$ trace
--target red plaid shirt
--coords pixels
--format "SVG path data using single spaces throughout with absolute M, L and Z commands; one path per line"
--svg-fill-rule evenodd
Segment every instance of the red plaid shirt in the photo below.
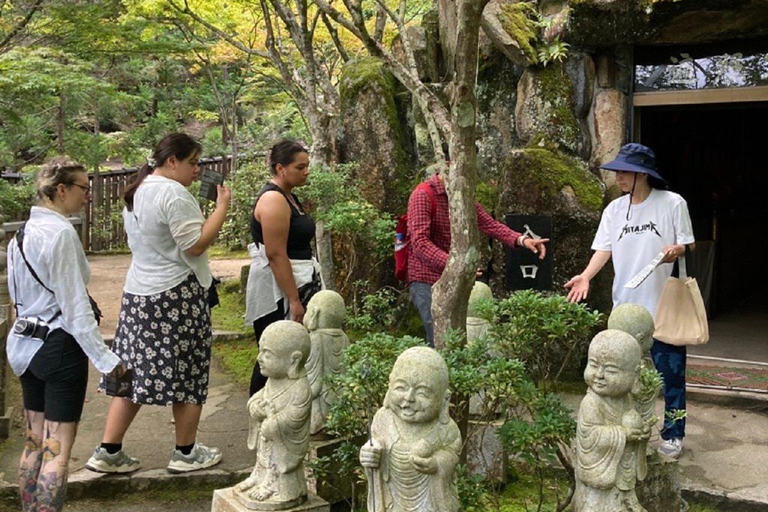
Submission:
M 408 282 L 424 282 L 432 285 L 440 278 L 447 262 L 451 241 L 448 199 L 445 187 L 436 174 L 426 182 L 432 189 L 435 201 L 434 218 L 432 214 L 433 208 L 430 196 L 426 191 L 418 188 L 411 194 L 408 205 L 408 230 L 410 245 L 408 264 Z M 478 227 L 481 232 L 500 241 L 510 247 L 516 247 L 517 238 L 521 235 L 495 220 L 476 202 Z

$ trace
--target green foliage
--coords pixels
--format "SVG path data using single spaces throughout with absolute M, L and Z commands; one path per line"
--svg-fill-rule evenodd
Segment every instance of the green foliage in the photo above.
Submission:
M 5 221 L 12 221 L 23 220 L 28 214 L 29 210 L 37 201 L 36 184 L 32 176 L 26 175 L 18 184 L 12 184 L 5 180 L 0 180 L 0 213 L 5 217 Z
M 640 392 L 635 395 L 636 400 L 642 403 L 655 399 L 658 395 L 663 386 L 663 378 L 661 373 L 657 371 L 653 365 L 644 360 L 642 363 L 639 380 L 640 384 Z
M 580 361 L 586 352 L 589 340 L 601 323 L 603 315 L 596 311 L 591 311 L 584 305 L 571 303 L 562 295 L 550 295 L 534 291 L 526 290 L 513 293 L 509 298 L 498 301 L 485 301 L 477 306 L 480 315 L 491 323 L 489 335 L 494 341 L 494 347 L 502 356 L 510 358 L 517 357 L 525 363 L 535 383 L 545 388 L 553 386 L 572 360 Z
M 549 44 L 543 45 L 538 52 L 538 59 L 541 64 L 545 66 L 552 62 L 562 62 L 567 58 L 569 45 L 568 43 L 557 40 Z
M 522 2 L 511 4 L 501 4 L 501 19 L 505 30 L 514 38 L 522 52 L 534 64 L 539 64 L 544 67 L 553 62 L 561 62 L 567 58 L 569 44 L 562 41 L 558 37 L 548 40 L 544 35 L 558 21 L 554 18 L 547 18 L 542 15 L 533 2 Z
M 118 250 L 127 248 L 127 241 L 122 238 L 116 243 L 112 243 L 113 234 L 117 233 L 122 235 L 124 222 L 122 215 L 122 202 L 116 202 L 113 206 L 108 215 L 103 208 L 94 208 L 93 214 L 91 232 L 93 239 L 101 239 L 102 243 L 101 248 L 109 250 Z
M 423 336 L 424 332 L 423 326 L 416 310 L 411 301 L 407 289 L 399 289 L 387 286 L 379 289 L 372 293 L 366 293 L 370 288 L 370 282 L 363 280 L 353 282 L 348 306 L 346 323 L 351 339 L 375 332 L 384 332 L 395 335 L 402 335 Z M 361 332 L 361 336 L 355 335 Z
M 337 243 L 343 243 L 351 252 L 350 260 L 354 261 L 358 251 L 362 251 L 366 258 L 371 258 L 377 263 L 391 256 L 391 244 L 396 222 L 364 199 L 351 176 L 351 172 L 357 165 L 353 163 L 335 166 L 335 169 L 313 168 L 307 185 L 300 190 L 297 194 L 311 206 L 313 216 L 316 221 L 324 222 L 327 229 L 333 233 L 334 239 Z M 341 271 L 351 272 L 352 265 Z
M 232 192 L 232 199 L 226 220 L 219 235 L 219 243 L 232 250 L 242 249 L 250 243 L 250 222 L 256 197 L 259 191 L 271 177 L 271 173 L 264 162 L 247 162 L 242 164 L 230 179 L 228 184 Z

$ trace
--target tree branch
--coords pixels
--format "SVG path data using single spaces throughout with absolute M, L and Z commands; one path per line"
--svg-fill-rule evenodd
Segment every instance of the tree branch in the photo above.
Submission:
M 341 57 L 343 62 L 349 62 L 349 57 L 339 37 L 338 32 L 335 27 L 329 20 L 324 11 L 318 10 L 321 14 L 321 18 L 329 33 L 335 46 L 337 51 Z
M 36 0 L 24 18 L 14 27 L 11 30 L 0 42 L 0 53 L 4 53 L 6 47 L 10 45 L 11 41 L 28 25 L 34 15 L 40 8 L 44 1 L 45 0 Z
M 183 8 L 176 4 L 175 0 L 168 0 L 169 5 L 180 13 L 188 16 L 198 23 L 200 24 L 234 47 L 247 54 L 251 55 L 255 55 L 266 59 L 270 58 L 269 54 L 246 46 L 239 41 L 238 41 L 230 35 L 204 19 L 191 10 L 186 0 Z

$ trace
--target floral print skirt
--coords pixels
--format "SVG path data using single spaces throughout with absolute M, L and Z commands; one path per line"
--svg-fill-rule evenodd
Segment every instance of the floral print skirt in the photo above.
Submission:
M 138 404 L 169 405 L 176 403 L 203 404 L 207 399 L 212 338 L 210 311 L 207 300 L 208 291 L 199 284 L 193 273 L 185 281 L 166 291 L 153 295 L 143 296 L 124 293 L 116 332 L 112 349 L 133 372 L 131 401 Z M 104 391 L 104 379 L 98 388 Z

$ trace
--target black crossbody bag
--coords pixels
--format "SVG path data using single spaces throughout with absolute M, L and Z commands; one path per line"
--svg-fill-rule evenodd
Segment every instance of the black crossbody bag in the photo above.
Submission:
M 41 286 L 55 297 L 55 293 L 48 287 L 44 284 L 27 259 L 23 249 L 24 232 L 25 224 L 23 224 L 16 233 L 15 238 L 18 248 L 25 263 L 32 276 Z M 88 294 L 89 301 L 98 326 L 100 322 L 103 315 L 96 301 Z M 46 323 L 50 323 L 61 315 L 63 311 L 60 310 Z

